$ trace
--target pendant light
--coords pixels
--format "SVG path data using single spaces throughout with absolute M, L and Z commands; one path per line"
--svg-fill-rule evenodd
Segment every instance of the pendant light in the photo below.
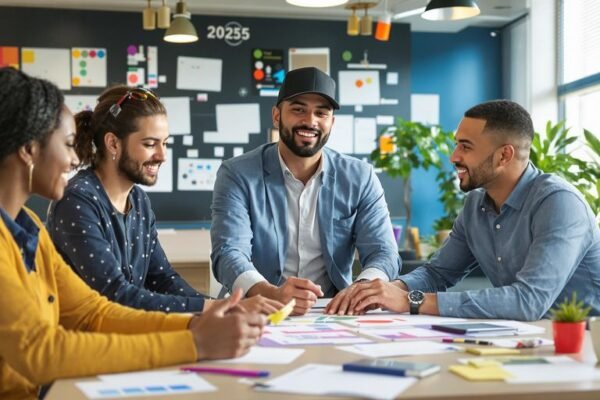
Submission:
M 165 33 L 164 40 L 168 42 L 177 43 L 190 43 L 198 40 L 198 35 L 191 21 L 191 14 L 186 9 L 185 1 L 178 1 L 176 5 L 176 11 L 171 22 L 170 26 Z
M 420 16 L 426 20 L 440 21 L 459 20 L 474 17 L 480 14 L 480 10 L 475 0 L 431 0 L 426 7 L 425 12 Z

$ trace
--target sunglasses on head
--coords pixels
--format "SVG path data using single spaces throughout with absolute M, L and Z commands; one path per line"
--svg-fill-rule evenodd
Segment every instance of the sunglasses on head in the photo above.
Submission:
M 117 100 L 117 102 L 110 107 L 109 112 L 115 118 L 119 115 L 122 110 L 122 104 L 127 100 L 131 98 L 140 101 L 144 101 L 151 97 L 155 99 L 155 100 L 159 100 L 159 97 L 153 92 L 147 89 L 143 88 L 134 88 L 129 90 L 122 96 Z

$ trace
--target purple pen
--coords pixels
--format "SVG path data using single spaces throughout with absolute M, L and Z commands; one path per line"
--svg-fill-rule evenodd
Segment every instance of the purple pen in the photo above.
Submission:
M 228 368 L 206 367 L 182 367 L 181 370 L 189 372 L 202 373 L 216 374 L 255 378 L 266 377 L 270 375 L 270 372 L 265 370 L 252 370 L 234 369 Z

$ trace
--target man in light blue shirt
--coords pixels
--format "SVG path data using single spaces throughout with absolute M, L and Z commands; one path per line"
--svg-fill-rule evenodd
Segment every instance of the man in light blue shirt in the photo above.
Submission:
M 576 292 L 578 298 L 592 307 L 592 314 L 600 315 L 600 232 L 591 209 L 577 189 L 559 177 L 543 173 L 528 161 L 533 132 L 530 115 L 519 105 L 510 101 L 500 100 L 477 105 L 466 112 L 456 134 L 456 147 L 451 158 L 456 167 L 461 189 L 469 193 L 462 211 L 456 220 L 449 238 L 427 264 L 391 283 L 376 281 L 361 284 L 350 305 L 352 313 L 360 313 L 379 306 L 395 311 L 470 318 L 497 318 L 521 320 L 537 320 L 547 316 L 550 309 Z M 478 265 L 495 287 L 461 292 L 446 292 Z
M 334 121 L 333 111 L 340 107 L 335 99 L 335 82 L 330 76 L 313 67 L 294 70 L 287 74 L 272 114 L 274 126 L 280 130 L 280 141 L 262 146 L 248 153 L 224 162 L 218 172 L 213 195 L 211 237 L 213 247 L 211 256 L 215 278 L 230 292 L 240 287 L 247 297 L 259 295 L 286 303 L 293 298 L 296 303 L 294 314 L 302 314 L 309 310 L 319 296 L 336 296 L 334 302 L 346 310 L 356 285 L 352 281 L 352 266 L 357 249 L 363 269 L 358 279 L 379 279 L 385 281 L 397 278 L 400 262 L 382 187 L 371 166 L 355 158 L 343 155 L 325 147 Z

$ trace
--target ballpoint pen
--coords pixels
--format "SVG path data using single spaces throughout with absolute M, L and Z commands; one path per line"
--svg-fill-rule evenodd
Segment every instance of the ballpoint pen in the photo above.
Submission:
M 442 342 L 447 343 L 463 343 L 467 344 L 486 345 L 494 345 L 494 343 L 490 341 L 478 340 L 474 339 L 454 338 L 444 338 L 443 337 Z
M 215 374 L 228 375 L 242 377 L 249 377 L 253 378 L 258 377 L 266 377 L 270 375 L 270 372 L 265 370 L 255 370 L 233 369 L 229 368 L 207 367 L 182 367 L 181 370 L 187 372 L 204 373 Z

